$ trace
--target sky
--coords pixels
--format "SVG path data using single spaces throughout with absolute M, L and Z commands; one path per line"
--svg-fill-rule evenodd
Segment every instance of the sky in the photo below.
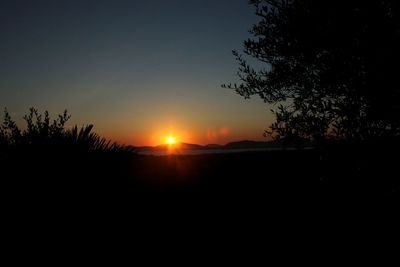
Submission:
M 1 0 L 0 5 L 0 109 L 7 108 L 15 120 L 23 126 L 21 118 L 32 106 L 42 111 L 47 110 L 54 116 L 66 109 L 72 116 L 68 126 L 94 124 L 96 132 L 102 136 L 128 145 L 157 145 L 163 143 L 167 135 L 173 135 L 178 141 L 198 144 L 221 143 L 245 139 L 264 140 L 263 133 L 271 122 L 270 107 L 257 97 L 247 100 L 230 90 L 221 88 L 222 83 L 236 82 L 238 65 L 231 53 L 232 49 L 241 50 L 245 39 L 251 36 L 248 31 L 257 20 L 252 6 L 248 5 L 247 0 L 130 0 L 46 0 Z

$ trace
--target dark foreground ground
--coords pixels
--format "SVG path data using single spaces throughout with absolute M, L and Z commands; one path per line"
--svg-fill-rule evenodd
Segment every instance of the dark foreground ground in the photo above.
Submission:
M 105 205 L 110 205 L 115 207 L 158 208 L 178 207 L 183 209 L 212 208 L 222 205 L 225 210 L 233 209 L 243 206 L 250 208 L 276 207 L 282 205 L 294 206 L 308 201 L 314 205 L 330 205 L 346 201 L 361 204 L 372 204 L 384 201 L 393 203 L 397 200 L 400 191 L 398 151 L 394 148 L 366 149 L 335 148 L 334 149 L 260 152 L 180 156 L 145 156 L 113 153 L 58 153 L 54 151 L 14 151 L 1 159 L 1 176 L 3 196 L 7 196 L 7 202 L 35 203 L 37 201 L 44 205 L 77 205 L 76 209 L 88 203 L 94 208 L 101 208 Z
M 86 238 L 92 243 L 103 244 L 106 239 L 126 239 L 131 243 L 140 236 L 154 248 L 154 241 L 166 236 L 161 249 L 167 248 L 179 236 L 186 240 L 205 240 L 208 247 L 218 248 L 218 244 L 210 241 L 220 237 L 225 245 L 241 248 L 246 247 L 249 243 L 238 242 L 241 238 L 271 240 L 271 235 L 283 243 L 282 234 L 293 238 L 295 234 L 305 234 L 300 240 L 308 240 L 311 232 L 320 236 L 320 229 L 335 237 L 334 229 L 341 225 L 348 230 L 352 218 L 362 216 L 350 229 L 358 229 L 372 218 L 379 218 L 382 222 L 387 215 L 383 230 L 387 228 L 386 221 L 394 221 L 389 217 L 397 215 L 400 189 L 398 157 L 396 148 L 374 149 L 361 150 L 336 147 L 328 150 L 307 150 L 185 156 L 143 156 L 126 154 L 94 153 L 59 153 L 55 151 L 32 150 L 14 151 L 1 157 L 1 215 L 3 233 L 10 235 L 10 242 L 19 242 L 16 236 L 31 239 L 30 247 L 35 247 L 36 242 L 42 240 L 44 232 L 51 242 L 66 240 L 83 249 L 86 245 L 77 241 Z M 314 245 L 322 241 L 315 240 Z

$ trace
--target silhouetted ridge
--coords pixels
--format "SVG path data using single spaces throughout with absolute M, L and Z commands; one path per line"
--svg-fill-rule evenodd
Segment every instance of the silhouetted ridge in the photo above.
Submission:
M 192 150 L 203 149 L 206 147 L 197 144 L 183 143 L 180 144 L 180 149 L 187 149 Z
M 272 147 L 270 146 L 277 143 L 275 142 L 266 142 L 256 141 L 244 140 L 242 141 L 230 142 L 223 147 L 226 149 L 244 149 L 261 148 L 265 148 Z
M 208 144 L 204 147 L 207 149 L 222 149 L 224 146 L 225 145 L 213 144 Z
M 315 144 L 309 140 L 299 138 L 295 140 L 289 140 L 285 139 L 269 141 L 256 141 L 246 140 L 231 142 L 224 145 L 214 144 L 202 145 L 186 143 L 181 143 L 176 145 L 175 148 L 176 148 L 175 152 L 194 151 L 217 151 L 242 150 L 265 149 L 275 149 L 296 148 L 311 147 Z M 164 144 L 153 147 L 148 146 L 138 147 L 138 151 L 147 151 L 162 152 L 166 151 L 170 149 L 169 145 Z

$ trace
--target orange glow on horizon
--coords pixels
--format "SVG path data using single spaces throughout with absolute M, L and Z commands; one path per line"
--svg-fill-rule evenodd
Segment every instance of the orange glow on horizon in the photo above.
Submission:
M 160 130 L 156 129 L 151 133 L 149 133 L 147 137 L 148 143 L 153 146 L 166 145 L 171 148 L 177 148 L 181 142 L 194 142 L 196 141 L 193 134 L 187 131 L 180 128 L 175 127 L 167 126 L 167 130 Z M 163 128 L 162 126 L 159 128 Z
M 201 127 L 190 125 L 180 126 L 184 123 L 173 122 L 175 123 L 168 123 L 157 122 L 152 125 L 131 131 L 126 134 L 122 134 L 118 132 L 102 132 L 101 134 L 108 139 L 118 142 L 122 144 L 137 146 L 168 146 L 169 149 L 175 150 L 180 148 L 182 143 L 196 144 L 200 145 L 215 144 L 223 145 L 230 142 L 245 140 L 266 141 L 266 138 L 260 134 L 263 130 L 262 126 L 258 129 L 247 129 L 245 130 L 233 128 L 226 124 L 222 124 L 217 126 Z

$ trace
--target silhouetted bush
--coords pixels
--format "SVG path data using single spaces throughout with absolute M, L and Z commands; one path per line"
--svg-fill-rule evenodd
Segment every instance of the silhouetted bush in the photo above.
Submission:
M 36 108 L 31 108 L 28 113 L 23 118 L 26 123 L 26 129 L 20 129 L 12 118 L 7 110 L 4 111 L 4 118 L 0 128 L 0 148 L 4 149 L 19 148 L 34 148 L 40 150 L 52 149 L 61 151 L 66 150 L 70 152 L 75 151 L 83 152 L 84 151 L 129 153 L 133 152 L 133 147 L 121 145 L 101 137 L 97 134 L 93 132 L 93 125 L 87 125 L 80 128 L 76 125 L 69 129 L 66 128 L 66 123 L 71 117 L 66 110 L 55 119 L 51 121 L 48 110 L 41 115 Z
M 14 204 L 24 206 L 32 202 L 34 206 L 45 206 L 53 210 L 72 205 L 78 210 L 85 210 L 84 205 L 80 208 L 83 203 L 87 205 L 95 199 L 98 207 L 103 207 L 103 203 L 123 203 L 122 198 L 130 196 L 128 189 L 132 188 L 132 176 L 129 172 L 134 158 L 133 147 L 121 145 L 101 137 L 92 131 L 93 125 L 67 127 L 66 124 L 71 116 L 65 111 L 52 120 L 48 112 L 40 113 L 34 107 L 23 118 L 26 123 L 25 128 L 20 128 L 5 109 L 3 121 L 0 125 L 0 187 L 7 191 L 2 195 L 9 199 L 19 199 Z

